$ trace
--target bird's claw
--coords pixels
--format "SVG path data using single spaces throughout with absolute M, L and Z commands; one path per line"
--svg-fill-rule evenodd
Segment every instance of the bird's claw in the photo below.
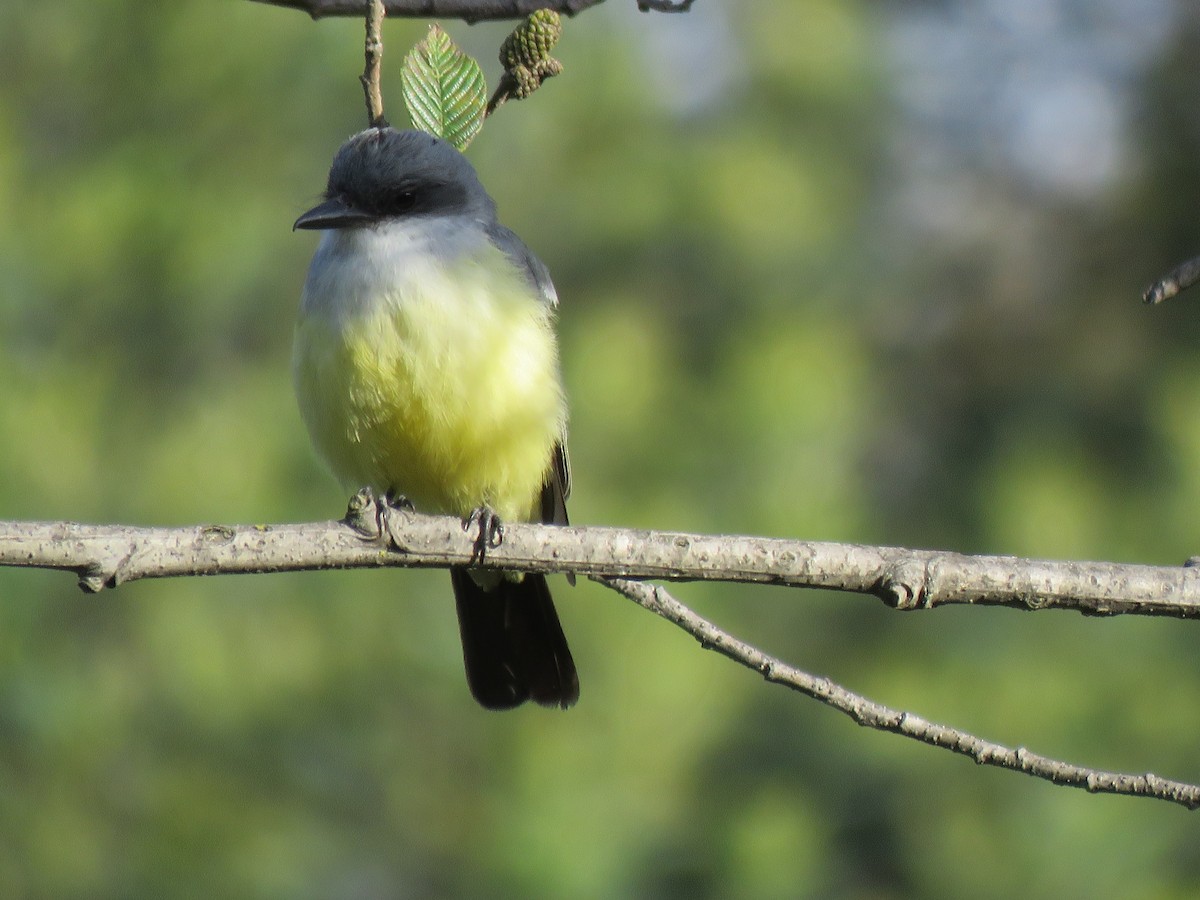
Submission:
M 390 508 L 408 512 L 415 512 L 415 505 L 403 494 L 393 489 L 391 489 L 386 492 L 384 499 L 385 504 Z
M 495 511 L 486 505 L 475 508 L 463 523 L 463 531 L 469 531 L 473 528 L 478 527 L 478 533 L 474 543 L 474 550 L 471 562 L 483 564 L 487 551 L 498 548 L 503 543 L 503 523 Z

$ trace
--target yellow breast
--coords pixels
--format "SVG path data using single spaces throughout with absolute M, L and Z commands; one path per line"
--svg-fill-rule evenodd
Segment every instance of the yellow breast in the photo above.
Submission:
M 293 375 L 301 412 L 317 450 L 348 489 L 365 486 L 402 493 L 421 511 L 461 515 L 487 503 L 504 519 L 518 521 L 536 518 L 539 491 L 566 422 L 550 310 L 500 251 L 459 259 L 454 265 L 418 263 L 382 279 L 337 279 L 335 270 L 319 284 L 310 276 L 295 339 Z M 346 294 L 314 301 L 310 295 L 321 290 Z

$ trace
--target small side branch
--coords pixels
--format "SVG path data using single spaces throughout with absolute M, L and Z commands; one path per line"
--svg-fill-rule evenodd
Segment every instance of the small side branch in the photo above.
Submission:
M 602 0 L 385 0 L 386 14 L 391 17 L 418 18 L 461 19 L 469 23 L 490 20 L 521 19 L 540 9 L 550 9 L 570 17 L 604 1 Z M 257 2 L 304 11 L 314 19 L 330 17 L 357 17 L 365 15 L 370 0 L 251 0 Z
M 1014 748 L 994 743 L 952 727 L 932 723 L 916 715 L 884 706 L 849 690 L 827 678 L 812 675 L 763 652 L 728 634 L 684 605 L 660 587 L 632 580 L 596 579 L 688 632 L 703 646 L 760 673 L 768 682 L 781 684 L 844 713 L 860 725 L 900 735 L 969 757 L 977 763 L 1021 772 L 1065 786 L 1083 788 L 1090 792 L 1150 797 L 1177 803 L 1191 809 L 1200 808 L 1200 785 L 1170 780 L 1151 774 L 1126 774 L 1088 768 L 1036 754 L 1022 747 Z

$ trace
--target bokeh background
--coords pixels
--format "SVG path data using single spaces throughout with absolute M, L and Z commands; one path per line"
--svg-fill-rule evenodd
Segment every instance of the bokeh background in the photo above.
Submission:
M 639 15 L 632 0 L 611 0 L 569 22 L 558 54 L 568 69 L 528 103 L 507 105 L 469 151 L 507 221 L 550 266 L 563 299 L 560 326 L 571 403 L 576 522 L 935 547 L 962 551 L 1177 564 L 1200 548 L 1200 302 L 1192 296 L 1149 310 L 1138 299 L 1147 282 L 1200 249 L 1200 8 L 1186 0 L 698 0 L 689 15 Z M 1192 898 L 1200 891 L 1200 820 L 1179 807 L 1066 790 L 872 732 L 700 649 L 682 633 L 596 585 L 555 586 L 584 685 L 577 709 L 484 714 L 467 695 L 445 573 L 351 572 L 145 582 L 86 597 L 67 574 L 0 570 L 0 895 L 7 897 L 485 897 Z M 0 5 L 0 517 L 162 524 L 304 520 L 339 516 L 346 498 L 313 458 L 291 397 L 288 351 L 296 301 L 315 238 L 289 225 L 317 197 L 336 146 L 363 125 L 361 24 L 232 0 L 65 2 Z M 867 598 L 757 587 L 682 585 L 678 596 L 760 647 L 887 703 L 1003 741 L 1090 765 L 1200 780 L 1200 633 L 1194 623 L 959 608 L 902 616 Z M 385 28 L 388 113 L 401 122 L 398 62 L 425 24 L 390 21 Z M 509 26 L 447 24 L 496 81 L 495 52 Z

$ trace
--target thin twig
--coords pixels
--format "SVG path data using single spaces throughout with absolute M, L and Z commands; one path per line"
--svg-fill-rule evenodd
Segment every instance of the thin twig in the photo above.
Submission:
M 1149 304 L 1157 304 L 1173 297 L 1182 291 L 1200 282 L 1200 257 L 1195 257 L 1181 264 L 1161 279 L 1149 287 L 1143 294 L 1143 301 Z
M 382 33 L 382 24 L 385 14 L 384 0 L 370 0 L 365 17 L 365 43 L 364 47 L 365 63 L 364 73 L 360 78 L 364 91 L 368 115 L 368 126 L 374 128 L 386 128 L 387 123 L 384 117 L 381 87 L 381 66 L 383 50 Z
M 1126 774 L 1088 768 L 1042 756 L 1022 747 L 1014 748 L 994 743 L 957 729 L 927 721 L 917 715 L 887 707 L 847 689 L 829 679 L 810 674 L 769 655 L 732 636 L 679 602 L 661 587 L 619 578 L 595 578 L 692 635 L 701 645 L 760 673 L 767 681 L 782 684 L 846 714 L 860 725 L 905 736 L 923 743 L 970 757 L 977 763 L 1022 772 L 1060 785 L 1083 788 L 1090 792 L 1149 797 L 1177 803 L 1191 809 L 1200 808 L 1200 785 L 1170 780 L 1151 774 Z
M 487 567 L 506 570 L 684 581 L 701 580 L 773 584 L 873 594 L 895 609 L 925 609 L 948 604 L 995 605 L 1027 610 L 1070 609 L 1093 615 L 1130 614 L 1200 619 L 1200 568 L 1028 560 L 1009 557 L 965 556 L 956 553 L 739 536 L 716 536 L 597 527 L 563 527 L 509 523 L 502 544 L 488 553 Z M 95 590 L 142 578 L 368 567 L 441 567 L 470 564 L 475 547 L 457 519 L 391 511 L 384 516 L 388 539 L 380 539 L 373 512 L 366 511 L 357 530 L 339 522 L 259 526 L 218 526 L 167 528 L 86 525 L 64 522 L 0 522 L 0 564 L 75 571 L 86 589 Z
M 522 19 L 539 9 L 552 9 L 564 15 L 572 16 L 604 1 L 602 0 L 385 0 L 387 15 L 394 18 L 424 18 L 461 19 L 469 23 L 490 20 Z M 257 2 L 304 11 L 314 19 L 330 17 L 357 17 L 365 14 L 369 0 L 251 0 Z
M 509 73 L 503 73 L 500 77 L 497 86 L 487 104 L 485 111 L 485 118 L 494 114 L 511 96 L 515 88 L 516 82 Z

